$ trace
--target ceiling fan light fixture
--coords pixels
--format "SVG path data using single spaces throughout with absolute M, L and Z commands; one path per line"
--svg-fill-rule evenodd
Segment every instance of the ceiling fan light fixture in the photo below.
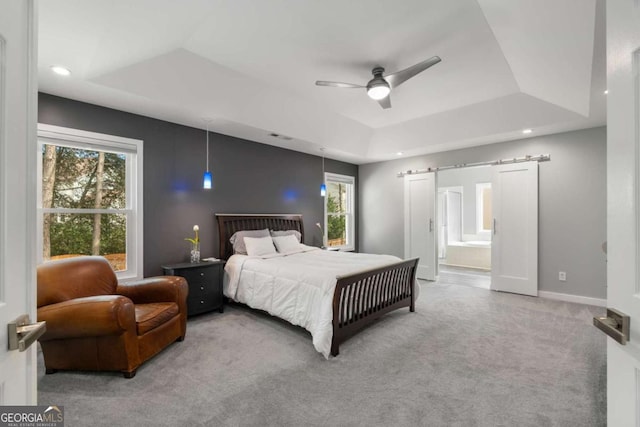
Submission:
M 367 95 L 369 95 L 369 98 L 377 100 L 385 98 L 389 96 L 389 92 L 391 92 L 391 88 L 390 88 L 388 83 L 383 80 L 382 83 L 378 83 L 367 86 Z
M 384 98 L 388 96 L 390 92 L 390 87 L 386 80 L 380 77 L 376 77 L 370 81 L 367 85 L 367 93 L 369 97 L 375 100 L 379 100 Z

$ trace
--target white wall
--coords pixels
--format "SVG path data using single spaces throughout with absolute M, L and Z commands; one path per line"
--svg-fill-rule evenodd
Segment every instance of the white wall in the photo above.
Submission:
M 551 161 L 539 164 L 539 290 L 597 298 L 606 298 L 606 259 L 600 247 L 606 238 L 606 127 L 590 129 L 532 138 L 416 157 L 359 166 L 360 236 L 360 252 L 385 253 L 403 257 L 404 245 L 403 211 L 397 207 L 403 205 L 403 179 L 396 176 L 399 171 L 517 157 L 525 155 L 551 154 Z M 559 282 L 558 271 L 567 272 L 567 282 Z

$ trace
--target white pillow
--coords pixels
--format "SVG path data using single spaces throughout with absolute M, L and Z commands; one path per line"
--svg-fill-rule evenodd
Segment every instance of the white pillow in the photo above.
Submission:
M 245 230 L 239 231 L 233 234 L 229 240 L 233 247 L 233 252 L 236 254 L 242 254 L 246 255 L 247 253 L 246 247 L 244 241 L 244 237 L 261 237 L 270 236 L 269 229 L 264 229 L 262 230 Z
M 279 253 L 285 253 L 299 250 L 301 246 L 297 238 L 293 233 L 289 235 L 281 236 L 277 236 L 272 238 L 276 248 Z
M 272 238 L 269 236 L 264 237 L 244 237 L 244 243 L 246 247 L 247 255 L 252 256 L 260 256 L 264 255 L 275 254 L 276 250 L 273 244 Z
M 299 231 L 295 230 L 283 230 L 277 231 L 271 230 L 270 232 L 272 237 L 277 237 L 289 235 L 295 235 L 299 243 L 300 241 L 301 243 L 301 234 Z

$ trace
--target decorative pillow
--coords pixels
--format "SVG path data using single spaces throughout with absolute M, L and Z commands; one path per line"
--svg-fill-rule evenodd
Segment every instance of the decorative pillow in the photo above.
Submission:
M 278 252 L 283 253 L 298 251 L 301 247 L 301 246 L 296 236 L 292 234 L 284 236 L 277 236 L 272 238 L 276 248 Z
M 262 230 L 244 230 L 234 233 L 231 237 L 229 241 L 233 245 L 234 253 L 246 255 L 247 252 L 244 240 L 245 237 L 270 237 L 269 231 L 267 228 Z
M 292 235 L 296 236 L 296 237 L 299 243 L 301 240 L 301 234 L 299 231 L 295 230 L 285 230 L 277 231 L 271 230 L 270 232 L 272 237 L 275 237 Z
M 260 256 L 264 255 L 275 254 L 276 252 L 271 236 L 267 236 L 265 237 L 244 237 L 244 242 L 246 246 L 247 255 L 252 256 Z

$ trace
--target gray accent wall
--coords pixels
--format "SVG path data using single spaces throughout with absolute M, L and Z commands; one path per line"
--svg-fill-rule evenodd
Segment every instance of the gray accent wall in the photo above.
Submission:
M 136 139 L 144 140 L 144 276 L 163 274 L 160 265 L 188 261 L 189 244 L 183 238 L 192 236 L 194 223 L 200 227 L 202 257 L 218 256 L 218 234 L 213 213 L 299 213 L 303 215 L 306 244 L 320 246 L 322 242 L 320 231 L 314 224 L 323 222 L 323 200 L 319 191 L 322 180 L 322 161 L 320 157 L 210 132 L 210 169 L 213 175 L 213 190 L 202 189 L 202 179 L 206 164 L 206 131 L 42 93 L 39 96 L 38 120 L 42 123 Z M 358 185 L 358 165 L 326 159 L 325 171 L 354 176 Z M 356 218 L 356 245 L 358 240 L 358 226 Z
M 395 176 L 400 171 L 517 157 L 527 155 L 550 154 L 552 161 L 539 163 L 539 290 L 596 298 L 606 298 L 606 259 L 601 247 L 606 238 L 606 127 L 589 129 L 537 137 L 415 157 L 363 165 L 359 166 L 360 234 L 360 248 L 362 252 L 391 254 L 404 257 L 403 179 Z M 567 272 L 567 282 L 559 282 L 558 271 Z

